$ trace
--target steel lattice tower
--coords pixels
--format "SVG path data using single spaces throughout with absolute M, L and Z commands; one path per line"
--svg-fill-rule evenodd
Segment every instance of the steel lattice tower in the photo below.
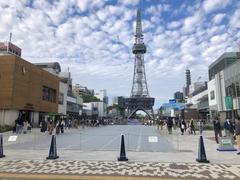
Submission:
M 142 110 L 147 113 L 150 117 L 151 118 L 153 118 L 153 112 L 154 98 L 150 97 L 149 96 L 149 95 L 146 78 L 144 62 L 144 55 L 146 52 L 146 47 L 143 41 L 143 34 L 142 29 L 141 14 L 140 9 L 137 10 L 136 31 L 135 38 L 135 42 L 132 49 L 132 53 L 135 54 L 134 68 L 133 81 L 132 87 L 131 94 L 130 98 L 126 98 L 125 103 L 126 108 L 128 113 L 128 118 L 133 117 L 137 110 Z M 151 111 L 150 113 L 147 111 Z
M 132 49 L 133 54 L 135 54 L 134 72 L 133 77 L 133 82 L 132 86 L 131 97 L 149 97 L 149 93 L 148 91 L 146 77 L 144 63 L 144 55 L 146 52 L 146 47 L 143 41 L 142 25 L 141 20 L 141 16 L 139 8 L 137 11 L 136 31 L 135 38 L 135 42 Z

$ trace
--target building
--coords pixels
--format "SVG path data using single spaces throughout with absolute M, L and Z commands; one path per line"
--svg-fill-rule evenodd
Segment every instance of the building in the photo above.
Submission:
M 9 54 L 14 55 L 20 57 L 21 57 L 21 48 L 20 48 L 14 44 L 8 41 L 4 42 L 0 42 L 0 54 L 5 55 Z
M 186 83 L 185 96 L 188 96 L 189 94 L 189 88 L 191 84 L 191 73 L 189 69 L 186 69 Z
M 60 80 L 59 85 L 59 100 L 58 111 L 59 115 L 68 115 L 68 117 L 73 118 L 80 118 L 80 117 L 82 113 L 82 104 L 83 102 L 81 97 L 77 96 L 75 96 L 73 92 L 73 88 L 71 74 L 70 72 L 62 72 L 61 69 L 60 64 L 57 62 L 47 62 L 43 63 L 36 63 L 35 65 L 49 72 L 58 77 L 59 77 Z
M 239 76 L 240 68 L 239 64 L 240 54 L 239 52 L 227 52 L 222 55 L 214 62 L 209 66 L 209 75 L 208 90 L 208 94 L 210 113 L 211 117 L 215 117 L 219 115 L 222 120 L 226 118 L 227 117 L 233 118 L 233 116 L 235 116 L 239 115 L 239 95 L 238 91 L 239 87 Z M 232 101 L 232 107 L 229 109 L 226 105 L 225 101 L 226 97 L 230 97 Z
M 186 107 L 194 109 L 197 109 L 199 117 L 198 118 L 206 120 L 209 120 L 209 110 L 208 93 L 208 89 L 207 82 L 196 82 L 190 85 L 190 92 L 186 103 Z
M 159 110 L 159 114 L 158 112 L 160 118 L 169 117 L 179 117 L 180 114 L 181 116 L 181 110 L 184 109 L 185 106 L 184 103 L 163 103 L 160 108 Z
M 118 98 L 119 97 L 115 96 L 113 97 L 112 98 L 112 105 L 117 104 L 118 104 Z
M 81 96 L 86 95 L 93 96 L 94 94 L 94 90 L 93 89 L 89 89 L 85 86 L 81 86 L 80 84 L 77 84 L 73 86 L 73 91 L 75 95 L 78 94 Z
M 27 121 L 33 125 L 38 125 L 39 121 L 43 118 L 46 113 L 56 113 L 58 109 L 59 81 L 60 81 L 58 77 L 48 72 L 43 70 L 21 58 L 19 56 L 9 55 L 1 55 L 0 58 L 0 118 L 0 124 L 4 124 L 13 125 L 19 116 L 23 121 Z
M 175 98 L 177 102 L 182 103 L 184 102 L 184 97 L 182 92 L 178 91 L 174 93 L 174 100 Z
M 96 92 L 94 96 L 98 98 L 98 100 L 99 98 L 101 102 L 102 101 L 106 104 L 108 104 L 107 90 L 101 90 L 98 92 Z

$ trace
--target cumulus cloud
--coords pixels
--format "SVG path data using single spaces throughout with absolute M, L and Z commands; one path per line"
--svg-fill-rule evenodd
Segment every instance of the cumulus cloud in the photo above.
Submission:
M 222 22 L 220 21 L 222 21 L 225 16 L 226 18 L 226 14 L 224 13 L 220 13 L 216 15 L 215 15 L 213 19 L 213 23 L 218 24 Z
M 206 13 L 210 13 L 210 12 L 226 7 L 229 3 L 230 5 L 231 0 L 205 0 L 203 3 L 203 8 Z
M 238 10 L 240 9 L 236 10 L 232 17 L 231 16 L 230 23 L 231 27 L 236 28 L 240 28 L 240 10 Z

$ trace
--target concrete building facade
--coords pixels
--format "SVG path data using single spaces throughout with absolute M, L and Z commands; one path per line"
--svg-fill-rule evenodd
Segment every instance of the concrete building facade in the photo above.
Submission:
M 22 120 L 30 123 L 34 125 L 38 124 L 42 114 L 50 112 L 58 112 L 58 106 L 59 82 L 59 78 L 41 69 L 19 57 L 11 55 L 1 55 L 0 58 L 0 114 L 0 124 L 6 124 L 13 125 L 16 119 L 21 116 Z

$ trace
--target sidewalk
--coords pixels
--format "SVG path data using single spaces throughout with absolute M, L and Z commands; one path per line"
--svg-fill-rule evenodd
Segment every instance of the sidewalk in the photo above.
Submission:
M 198 156 L 198 147 L 199 135 L 180 135 L 179 130 L 173 131 L 173 135 L 169 135 L 166 131 L 167 130 L 159 131 L 156 130 L 158 133 L 173 145 L 176 151 L 172 152 L 146 152 L 130 151 L 126 148 L 127 157 L 129 158 L 129 161 L 136 162 L 156 162 L 173 163 L 177 162 L 182 163 L 196 163 L 196 159 Z M 68 160 L 91 161 L 115 161 L 119 155 L 119 150 L 109 151 L 83 151 L 80 149 L 72 149 L 58 148 L 57 150 L 61 160 Z M 213 131 L 205 131 L 203 134 L 207 158 L 211 163 L 215 164 L 219 164 L 240 165 L 240 156 L 236 155 L 236 151 L 224 152 L 220 152 L 216 150 L 218 146 L 212 139 L 213 135 Z M 42 149 L 38 149 L 33 147 L 32 149 L 18 149 L 4 148 L 4 154 L 7 156 L 3 160 L 44 160 L 48 155 L 49 148 Z M 18 139 L 17 143 L 35 141 L 39 138 L 45 138 L 50 145 L 51 136 L 46 133 L 40 133 L 39 129 L 34 129 L 31 134 L 21 134 Z M 65 135 L 75 133 L 80 130 L 74 129 L 66 131 Z M 7 137 L 4 140 L 4 146 L 5 146 L 13 142 L 7 142 Z M 9 133 L 4 133 L 5 138 L 6 137 L 13 134 Z M 57 142 L 58 144 L 62 142 Z
M 112 176 L 141 177 L 145 177 L 147 180 L 147 177 L 162 178 L 173 178 L 196 179 L 216 179 L 227 180 L 229 179 L 236 180 L 240 178 L 240 165 L 227 165 L 207 164 L 185 163 L 167 163 L 145 162 L 121 162 L 113 161 L 115 162 L 99 161 L 83 161 L 49 160 L 29 160 L 31 161 L 23 160 L 18 161 L 0 161 L 0 178 L 2 173 L 20 173 L 36 175 L 38 174 L 55 175 L 60 175 L 101 176 Z

